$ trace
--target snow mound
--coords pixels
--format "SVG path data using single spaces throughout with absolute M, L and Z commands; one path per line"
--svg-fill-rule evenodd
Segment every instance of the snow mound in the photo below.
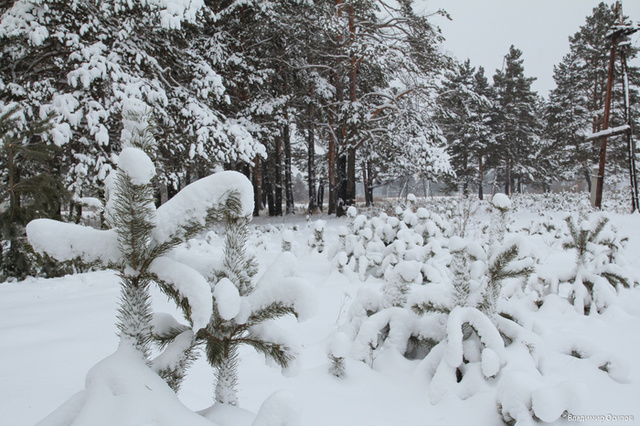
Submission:
M 496 193 L 493 197 L 491 202 L 493 206 L 501 210 L 507 210 L 511 208 L 511 201 L 508 197 L 508 196 L 502 193 Z
M 302 425 L 300 407 L 293 394 L 286 391 L 276 391 L 264 401 L 252 425 L 253 426 L 298 426 Z
M 351 340 L 348 335 L 344 332 L 337 332 L 333 337 L 330 344 L 329 353 L 337 358 L 345 358 L 349 355 L 351 348 Z
M 118 160 L 118 168 L 122 170 L 131 180 L 134 185 L 148 185 L 156 174 L 156 170 L 152 161 L 145 152 L 140 149 L 133 147 L 127 147 L 122 150 Z
M 292 243 L 294 240 L 295 239 L 294 234 L 292 230 L 288 229 L 282 233 L 282 241 L 288 243 Z
M 536 389 L 532 394 L 532 409 L 538 419 L 550 423 L 557 421 L 565 411 L 576 412 L 575 400 L 579 397 L 581 393 L 577 387 L 569 382 L 565 381 L 552 386 L 547 386 Z
M 180 402 L 172 389 L 154 372 L 148 367 L 133 348 L 123 345 L 117 351 L 94 366 L 86 376 L 85 389 L 74 396 L 38 424 L 36 426 L 61 426 L 65 425 L 82 426 L 151 426 L 210 426 L 214 424 L 188 409 Z
M 255 418 L 255 413 L 236 406 L 220 403 L 215 403 L 213 406 L 198 412 L 202 416 L 220 426 L 251 426 Z
M 460 251 L 464 250 L 467 246 L 467 244 L 465 240 L 457 236 L 454 236 L 449 239 L 449 250 L 452 252 Z

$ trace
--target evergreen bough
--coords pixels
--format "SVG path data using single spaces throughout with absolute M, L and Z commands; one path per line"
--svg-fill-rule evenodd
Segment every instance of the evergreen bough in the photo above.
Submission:
M 6 204 L 5 210 L 0 213 L 0 282 L 10 277 L 21 279 L 38 273 L 38 262 L 45 262 L 45 271 L 49 275 L 57 275 L 58 269 L 46 258 L 38 259 L 26 245 L 24 228 L 30 220 L 40 217 L 48 217 L 60 219 L 60 207 L 68 195 L 59 178 L 55 175 L 51 165 L 57 150 L 56 146 L 45 142 L 41 137 L 51 130 L 54 116 L 50 114 L 41 120 L 26 121 L 20 104 L 9 104 L 0 114 L 0 204 Z
M 578 312 L 588 314 L 593 311 L 601 311 L 615 301 L 617 289 L 621 287 L 630 287 L 636 284 L 636 279 L 627 273 L 618 263 L 621 259 L 619 252 L 627 239 L 618 237 L 615 231 L 609 227 L 609 219 L 604 215 L 593 217 L 590 221 L 585 212 L 581 211 L 577 220 L 572 215 L 564 218 L 570 235 L 563 243 L 563 249 L 568 250 L 575 250 L 576 255 L 575 259 L 576 265 L 569 275 L 561 278 L 561 281 L 569 283 L 571 288 L 569 298 Z

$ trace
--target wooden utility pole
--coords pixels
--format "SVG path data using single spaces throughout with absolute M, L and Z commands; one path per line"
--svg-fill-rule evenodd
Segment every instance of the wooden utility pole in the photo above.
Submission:
M 636 164 L 635 143 L 633 139 L 633 129 L 631 115 L 627 59 L 625 47 L 621 45 L 620 55 L 623 86 L 625 120 L 628 127 L 625 133 L 627 141 L 628 157 L 630 180 L 631 195 L 632 213 L 639 210 L 638 186 L 637 177 Z
M 626 37 L 638 31 L 637 27 L 623 25 L 623 16 L 620 1 L 616 2 L 615 11 L 619 20 L 619 24 L 613 27 L 608 36 L 611 40 L 611 46 L 608 77 L 604 110 L 603 125 L 602 130 L 600 155 L 594 206 L 601 209 L 606 157 L 606 150 L 608 138 L 620 132 L 606 132 L 609 128 L 609 124 L 613 87 L 614 73 L 616 54 L 620 41 Z M 625 119 L 627 122 L 624 131 L 626 132 L 629 151 L 630 176 L 632 189 L 632 207 L 633 211 L 638 210 L 638 196 L 637 183 L 635 169 L 635 149 L 632 138 L 631 129 L 631 122 L 628 89 L 628 77 L 626 71 L 626 54 L 621 50 L 621 55 L 623 78 L 623 83 L 625 86 Z
M 609 129 L 609 123 L 611 103 L 614 76 L 615 58 L 620 35 L 615 32 L 611 36 L 611 45 L 606 95 L 604 109 L 603 126 L 602 131 Z M 603 188 L 606 156 L 606 149 L 608 140 L 608 136 L 603 136 L 601 143 L 598 174 L 597 181 L 595 203 L 595 207 L 599 209 L 601 208 Z M 616 11 L 619 15 L 620 3 L 616 2 Z

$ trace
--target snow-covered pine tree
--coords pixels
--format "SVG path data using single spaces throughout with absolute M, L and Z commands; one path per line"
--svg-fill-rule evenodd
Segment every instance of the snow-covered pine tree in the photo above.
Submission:
M 294 238 L 294 234 L 292 230 L 290 229 L 286 229 L 282 234 L 282 239 L 281 248 L 283 252 L 288 251 L 292 251 Z
M 126 131 L 122 132 L 124 148 L 118 160 L 118 169 L 111 174 L 108 182 L 105 215 L 111 229 L 102 231 L 73 224 L 41 219 L 30 222 L 27 228 L 29 241 L 37 251 L 48 253 L 58 260 L 72 260 L 78 258 L 86 262 L 96 262 L 119 271 L 122 282 L 122 293 L 118 316 L 121 342 L 134 347 L 142 358 L 148 362 L 152 332 L 152 323 L 148 287 L 153 282 L 158 283 L 161 289 L 181 307 L 194 334 L 208 323 L 212 314 L 211 289 L 205 278 L 196 270 L 171 258 L 172 249 L 196 235 L 216 221 L 221 221 L 229 203 L 245 214 L 250 203 L 246 200 L 252 196 L 249 182 L 240 174 L 233 172 L 222 172 L 197 181 L 186 187 L 168 202 L 156 209 L 154 202 L 155 191 L 151 182 L 155 175 L 154 164 L 142 148 L 151 150 L 153 143 L 145 123 L 141 123 L 132 115 L 125 120 Z M 179 344 L 165 348 L 174 355 L 160 356 L 158 371 L 171 371 L 166 368 L 176 357 L 180 365 L 180 357 L 189 347 L 184 341 L 184 334 Z M 132 102 L 132 110 L 146 111 L 144 104 Z M 169 383 L 178 383 L 171 378 L 167 377 Z
M 215 223 L 225 223 L 224 258 L 222 262 L 223 271 L 201 270 L 183 266 L 170 257 L 161 259 L 162 263 L 152 266 L 153 276 L 163 290 L 181 309 L 188 324 L 180 323 L 170 316 L 161 315 L 154 319 L 154 338 L 159 341 L 164 352 L 153 360 L 153 368 L 177 391 L 180 387 L 188 369 L 198 357 L 200 348 L 204 346 L 208 358 L 213 357 L 217 347 L 210 347 L 207 333 L 204 329 L 214 328 L 213 323 L 220 325 L 220 317 L 227 318 L 238 306 L 240 293 L 227 277 L 233 277 L 234 282 L 238 283 L 240 290 L 244 291 L 251 286 L 251 279 L 258 270 L 253 257 L 245 255 L 249 219 L 247 213 L 251 205 L 249 199 L 251 195 L 248 181 L 244 178 L 241 187 L 222 190 L 220 201 L 196 222 L 192 222 L 186 229 L 184 241 Z M 224 388 L 225 384 L 235 386 L 235 376 L 229 376 L 225 367 L 211 363 L 216 370 L 216 374 L 224 377 L 217 382 L 217 387 Z M 200 297 L 196 300 L 197 293 L 189 290 L 189 283 L 183 281 L 195 281 L 199 287 L 206 287 L 207 291 L 198 291 Z M 189 291 L 189 298 L 182 294 L 181 289 Z M 235 352 L 229 352 L 229 358 L 235 360 Z M 205 191 L 195 196 L 206 196 L 206 187 Z M 182 191 L 175 197 L 180 198 Z M 190 197 L 185 197 L 188 204 Z M 221 185 L 226 184 L 222 178 Z M 211 299 L 210 304 L 205 298 Z M 211 282 L 218 282 L 215 286 Z
M 487 171 L 483 167 L 484 156 L 494 137 L 488 122 L 488 113 L 493 106 L 483 69 L 476 70 L 467 59 L 465 62 L 456 66 L 453 71 L 445 74 L 445 78 L 439 91 L 438 106 L 436 118 L 447 140 L 447 149 L 455 175 L 448 175 L 447 178 L 455 190 L 461 190 L 466 197 L 475 185 L 481 199 L 483 174 Z
M 247 254 L 248 224 L 250 218 L 244 217 L 238 217 L 237 213 L 230 211 L 225 215 L 225 226 L 224 269 L 222 273 L 222 277 L 214 287 L 214 295 L 215 301 L 214 312 L 208 328 L 206 347 L 207 359 L 215 370 L 216 381 L 214 399 L 219 403 L 237 405 L 238 360 L 238 342 L 232 342 L 233 337 L 237 335 L 238 331 L 232 321 L 239 312 L 240 306 L 240 297 L 249 295 L 253 289 L 253 279 L 257 271 L 257 264 L 254 257 Z M 284 367 L 291 358 L 287 357 L 286 348 L 279 352 L 277 348 L 273 348 L 273 352 L 267 353 Z M 261 342 L 256 339 L 254 344 L 259 346 Z M 295 313 L 292 311 L 287 311 L 280 314 Z M 268 349 L 268 342 L 263 346 Z
M 609 305 L 615 302 L 618 287 L 630 287 L 636 284 L 637 280 L 617 264 L 615 255 L 625 243 L 610 226 L 609 218 L 603 215 L 594 216 L 589 220 L 582 211 L 577 220 L 572 216 L 567 216 L 565 220 L 570 235 L 563 243 L 563 249 L 576 251 L 576 266 L 567 276 L 561 277 L 561 281 L 570 283 L 571 288 L 569 299 L 579 313 L 601 312 Z
M 56 117 L 50 138 L 55 144 L 63 147 L 66 185 L 77 196 L 96 195 L 113 165 L 112 160 L 121 149 L 118 143 L 121 127 L 121 114 L 126 103 L 133 99 L 143 102 L 150 108 L 163 142 L 158 154 L 164 161 L 157 162 L 159 182 L 169 185 L 172 194 L 193 180 L 210 174 L 210 163 L 251 162 L 257 154 L 264 152 L 263 147 L 250 136 L 244 122 L 222 114 L 219 107 L 225 100 L 222 78 L 212 67 L 226 61 L 222 56 L 212 60 L 221 50 L 215 37 L 206 37 L 203 18 L 215 15 L 204 2 L 176 3 L 114 0 L 73 2 L 20 0 L 11 3 L 0 18 L 0 100 L 19 101 L 25 106 L 25 115 L 34 120 L 42 112 L 55 111 Z M 201 54 L 206 48 L 211 56 Z
M 534 264 L 533 259 L 527 256 L 523 256 L 523 250 L 519 241 L 507 242 L 494 253 L 492 255 L 488 261 L 487 280 L 481 299 L 478 305 L 478 309 L 490 318 L 494 318 L 496 314 L 499 314 L 498 307 L 498 302 L 500 298 L 504 282 L 510 279 L 521 279 L 526 280 L 534 271 Z
M 499 168 L 502 172 L 502 179 L 504 183 L 504 192 L 508 195 L 512 192 L 522 192 L 522 185 L 532 181 L 536 167 L 536 160 L 541 130 L 541 122 L 536 112 L 538 104 L 537 94 L 531 90 L 531 84 L 536 78 L 525 77 L 523 64 L 522 51 L 511 46 L 508 53 L 505 57 L 505 65 L 504 70 L 498 70 L 494 76 L 494 86 L 497 101 L 493 121 L 496 138 L 490 158 L 500 163 L 492 164 L 492 168 Z
M 549 94 L 549 101 L 544 109 L 546 136 L 554 143 L 552 156 L 557 157 L 558 173 L 564 180 L 583 179 L 589 189 L 591 189 L 591 169 L 597 157 L 596 145 L 583 142 L 583 135 L 592 132 L 593 120 L 593 115 L 586 106 L 590 103 L 591 94 L 591 88 L 584 87 L 587 83 L 582 75 L 581 60 L 574 51 L 564 57 L 561 63 L 554 67 L 554 80 L 557 86 Z
M 554 69 L 555 88 L 550 92 L 548 110 L 545 115 L 547 123 L 548 135 L 554 143 L 553 155 L 560 159 L 560 173 L 568 179 L 581 178 L 591 188 L 591 168 L 598 160 L 600 142 L 596 141 L 584 143 L 584 136 L 602 130 L 607 77 L 609 65 L 610 43 L 608 35 L 614 25 L 619 24 L 615 6 L 601 1 L 586 18 L 584 23 L 576 33 L 569 37 L 569 52 Z M 612 138 L 607 149 L 607 173 L 626 170 L 627 153 L 623 138 Z M 613 102 L 610 119 L 611 127 L 625 124 L 623 104 L 622 84 L 613 84 Z M 629 68 L 629 79 L 631 103 L 636 111 L 630 115 L 637 118 L 638 92 L 640 85 L 640 69 L 632 64 Z M 638 48 L 627 42 L 629 59 L 637 56 Z M 616 61 L 614 72 L 615 81 L 620 82 L 620 62 Z M 625 16 L 623 25 L 630 24 L 629 18 Z M 636 129 L 638 124 L 636 119 L 633 125 Z
M 349 354 L 349 352 L 351 345 L 351 341 L 348 335 L 343 332 L 337 332 L 332 338 L 328 352 L 328 356 L 331 363 L 329 369 L 329 373 L 339 378 L 343 378 L 347 375 L 346 368 L 346 359 Z
M 218 272 L 215 283 L 213 283 L 214 310 L 208 325 L 197 333 L 197 342 L 204 344 L 205 352 L 208 361 L 215 371 L 216 378 L 214 398 L 215 402 L 224 404 L 237 405 L 238 362 L 238 350 L 241 345 L 249 345 L 283 368 L 286 368 L 295 356 L 291 341 L 274 327 L 271 321 L 287 315 L 293 315 L 300 320 L 309 314 L 309 307 L 312 302 L 307 286 L 303 281 L 292 276 L 295 272 L 296 257 L 290 252 L 284 252 L 256 284 L 252 279 L 258 270 L 255 260 L 247 251 L 248 227 L 249 218 L 236 214 L 227 215 L 225 243 L 225 257 L 223 269 Z
M 508 361 L 505 346 L 514 342 L 528 344 L 527 339 L 521 335 L 529 333 L 510 315 L 502 315 L 498 304 L 504 282 L 509 279 L 525 278 L 533 272 L 533 259 L 525 255 L 520 241 L 504 241 L 504 236 L 488 248 L 454 236 L 449 240 L 451 280 L 449 288 L 438 291 L 425 289 L 412 295 L 409 304 L 414 312 L 426 319 L 433 318 L 424 322 L 432 327 L 434 323 L 447 325 L 438 333 L 425 330 L 416 334 L 426 336 L 437 336 L 434 347 L 428 352 L 421 367 L 431 379 L 430 395 L 433 402 L 442 398 L 442 392 L 461 382 L 459 392 L 464 395 L 467 391 L 464 385 L 466 376 L 475 377 L 480 371 L 486 379 L 493 378 Z M 479 368 L 473 367 L 474 362 L 479 362 Z
M 495 243 L 499 243 L 503 241 L 506 235 L 511 220 L 509 213 L 511 210 L 511 201 L 506 194 L 498 193 L 492 197 L 492 199 L 490 203 L 492 207 L 497 214 L 493 217 L 487 231 L 488 241 L 489 248 Z
M 417 261 L 402 261 L 397 264 L 386 271 L 384 275 L 385 283 L 382 289 L 386 306 L 405 307 L 408 294 L 411 288 L 411 284 L 422 284 L 423 279 L 422 272 L 422 264 Z

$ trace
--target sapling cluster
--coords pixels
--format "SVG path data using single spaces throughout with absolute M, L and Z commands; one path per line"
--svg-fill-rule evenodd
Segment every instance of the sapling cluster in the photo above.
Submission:
M 295 257 L 279 260 L 287 266 L 278 266 L 256 283 L 254 277 L 257 271 L 255 260 L 246 250 L 249 223 L 253 200 L 251 183 L 241 173 L 221 172 L 193 182 L 160 207 L 155 207 L 153 182 L 155 167 L 146 151 L 152 151 L 152 139 L 142 122 L 125 119 L 124 147 L 119 157 L 117 168 L 107 181 L 105 216 L 110 229 L 98 230 L 78 225 L 42 219 L 31 222 L 27 228 L 29 240 L 35 249 L 60 260 L 80 259 L 116 269 L 121 280 L 121 296 L 118 309 L 118 325 L 121 347 L 131 348 L 177 392 L 188 368 L 202 349 L 216 373 L 215 402 L 237 404 L 238 346 L 245 344 L 251 346 L 285 368 L 294 357 L 293 343 L 270 325 L 270 321 L 285 315 L 303 317 L 308 310 L 310 298 L 304 282 L 294 276 Z M 194 262 L 194 255 L 182 256 L 180 250 L 193 238 L 207 230 L 215 223 L 225 223 L 225 236 L 222 262 L 213 256 L 208 262 Z M 180 322 L 168 314 L 153 314 L 149 289 L 154 283 L 175 303 L 185 317 Z M 160 353 L 153 358 L 153 342 L 160 343 Z M 213 249 L 204 255 L 216 253 Z

